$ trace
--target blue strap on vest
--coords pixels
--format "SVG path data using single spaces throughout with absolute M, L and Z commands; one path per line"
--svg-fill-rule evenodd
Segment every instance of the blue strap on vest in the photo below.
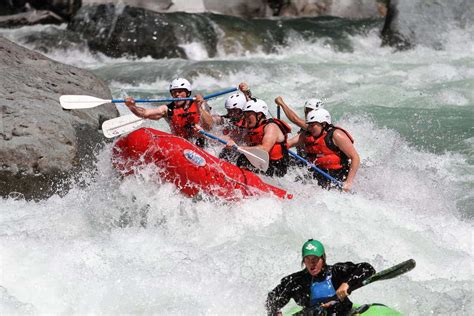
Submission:
M 315 282 L 311 285 L 311 289 L 310 302 L 311 306 L 319 305 L 327 302 L 329 298 L 331 298 L 336 295 L 336 290 L 335 290 L 331 281 L 332 275 L 333 274 L 329 273 L 325 280 L 320 282 Z

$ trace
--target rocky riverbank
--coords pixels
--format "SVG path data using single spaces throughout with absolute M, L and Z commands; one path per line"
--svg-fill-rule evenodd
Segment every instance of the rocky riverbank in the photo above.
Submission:
M 59 97 L 63 94 L 87 94 L 105 98 L 112 98 L 107 86 L 90 72 L 53 61 L 38 53 L 31 51 L 0 37 L 0 65 L 2 75 L 0 79 L 0 108 L 1 112 L 0 123 L 0 195 L 5 196 L 15 191 L 28 198 L 39 198 L 48 196 L 56 192 L 59 187 L 63 190 L 63 180 L 68 180 L 71 175 L 85 167 L 92 158 L 97 146 L 105 140 L 99 131 L 99 119 L 116 117 L 117 111 L 112 104 L 102 106 L 85 111 L 64 111 L 59 104 Z

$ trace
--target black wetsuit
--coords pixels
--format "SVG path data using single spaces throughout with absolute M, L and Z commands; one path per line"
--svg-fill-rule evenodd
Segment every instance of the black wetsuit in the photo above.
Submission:
M 268 315 L 273 315 L 288 303 L 293 298 L 296 303 L 305 308 L 306 314 L 304 311 L 301 315 L 322 315 L 316 311 L 310 309 L 319 306 L 310 306 L 310 299 L 311 285 L 315 282 L 320 282 L 326 279 L 329 273 L 332 275 L 331 282 L 336 291 L 342 283 L 348 283 L 350 291 L 357 289 L 362 285 L 362 281 L 366 279 L 375 273 L 375 269 L 368 263 L 363 263 L 355 264 L 351 262 L 344 263 L 337 263 L 333 265 L 326 265 L 316 277 L 312 277 L 306 269 L 292 274 L 282 279 L 279 285 L 268 294 L 266 305 Z M 352 303 L 347 297 L 345 300 L 324 310 L 327 315 L 347 315 L 352 310 Z

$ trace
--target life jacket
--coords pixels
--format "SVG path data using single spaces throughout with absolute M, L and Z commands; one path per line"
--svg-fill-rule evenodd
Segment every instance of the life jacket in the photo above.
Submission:
M 174 102 L 167 105 L 168 107 L 168 120 L 172 133 L 183 138 L 188 139 L 195 137 L 195 132 L 193 126 L 200 123 L 200 115 L 197 103 L 193 101 L 189 106 L 179 107 L 175 106 Z
M 275 123 L 279 127 L 282 132 L 284 136 L 284 142 L 276 143 L 272 148 L 269 154 L 269 158 L 274 161 L 279 160 L 283 158 L 287 155 L 287 136 L 291 131 L 291 127 L 285 122 L 281 120 L 277 119 L 269 119 L 264 121 L 257 127 L 248 131 L 246 135 L 244 140 L 248 146 L 252 146 L 261 145 L 264 135 L 264 130 L 266 126 L 271 123 Z
M 355 143 L 352 137 L 348 132 L 341 128 L 330 125 L 329 129 L 323 131 L 319 137 L 315 138 L 308 132 L 305 133 L 304 144 L 305 151 L 309 160 L 319 167 L 325 169 L 340 169 L 349 165 L 349 158 L 334 144 L 333 137 L 333 133 L 338 129 L 344 132 L 348 136 L 352 143 Z
M 311 284 L 310 291 L 310 306 L 318 306 L 321 304 L 327 303 L 329 301 L 336 295 L 336 291 L 331 281 L 332 277 L 332 273 L 329 273 L 323 281 L 319 282 L 315 282 Z

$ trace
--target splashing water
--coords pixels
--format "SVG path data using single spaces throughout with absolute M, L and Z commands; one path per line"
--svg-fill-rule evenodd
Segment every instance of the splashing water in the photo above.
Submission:
M 344 194 L 293 181 L 303 171 L 295 169 L 277 183 L 295 195 L 294 200 L 282 201 L 267 197 L 230 203 L 208 199 L 194 200 L 181 196 L 175 187 L 157 180 L 152 168 L 121 181 L 111 166 L 111 147 L 107 146 L 99 153 L 96 174 L 83 174 L 81 182 L 62 197 L 57 195 L 40 202 L 29 202 L 11 197 L 0 201 L 0 311 L 6 314 L 83 314 L 87 313 L 180 314 L 263 314 L 266 295 L 282 277 L 300 268 L 299 248 L 307 238 L 317 238 L 325 243 L 330 263 L 342 261 L 368 261 L 378 270 L 410 258 L 417 260 L 417 269 L 399 278 L 376 283 L 353 293 L 352 300 L 360 303 L 381 302 L 409 315 L 467 315 L 473 310 L 472 297 L 472 222 L 474 205 L 473 184 L 474 51 L 469 30 L 453 30 L 442 51 L 420 46 L 411 51 L 394 53 L 388 48 L 380 48 L 380 40 L 374 32 L 349 37 L 352 52 L 334 50 L 327 42 L 297 40 L 273 54 L 240 52 L 208 59 L 199 42 L 185 47 L 194 60 L 113 59 L 75 50 L 53 52 L 49 57 L 79 65 L 87 58 L 86 66 L 109 83 L 114 95 L 127 94 L 139 97 L 168 97 L 167 82 L 178 75 L 191 78 L 196 92 L 212 92 L 247 81 L 255 95 L 266 100 L 274 114 L 273 99 L 280 95 L 301 114 L 305 99 L 322 97 L 337 124 L 352 132 L 362 161 L 353 194 Z M 210 102 L 216 112 L 223 112 L 223 97 Z M 165 123 L 148 122 L 152 127 L 167 128 Z M 10 38 L 15 38 L 15 31 L 9 31 Z

